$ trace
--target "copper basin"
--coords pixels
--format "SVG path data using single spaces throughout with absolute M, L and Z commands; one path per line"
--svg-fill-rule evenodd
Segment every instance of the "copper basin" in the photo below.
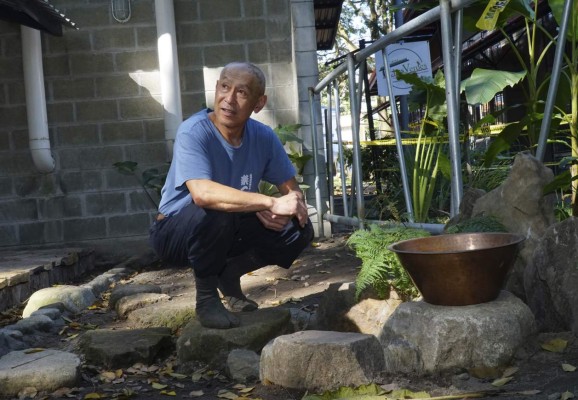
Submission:
M 408 273 L 426 302 L 438 305 L 457 306 L 477 304 L 494 300 L 499 294 L 507 274 L 517 257 L 518 245 L 524 240 L 523 236 L 506 233 L 465 233 L 461 234 L 447 234 L 401 241 L 388 246 L 389 250 L 395 252 L 402 265 Z

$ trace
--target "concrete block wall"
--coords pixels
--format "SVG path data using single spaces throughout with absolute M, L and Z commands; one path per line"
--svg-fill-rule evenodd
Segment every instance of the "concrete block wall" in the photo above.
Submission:
M 42 175 L 35 170 L 29 151 L 25 96 L 22 68 L 22 50 L 19 25 L 0 21 L 0 187 L 0 247 L 60 246 L 111 239 L 146 238 L 155 210 L 135 177 L 119 174 L 111 164 L 120 161 L 136 161 L 140 172 L 149 168 L 167 169 L 169 160 L 165 144 L 163 114 L 159 78 L 154 0 L 131 0 L 132 16 L 127 23 L 118 23 L 113 19 L 109 0 L 50 0 L 52 4 L 78 25 L 79 30 L 65 29 L 63 38 L 42 34 L 43 60 L 49 132 L 56 168 L 53 173 Z M 174 0 L 183 119 L 210 103 L 210 91 L 215 89 L 214 71 L 231 60 L 246 60 L 258 64 L 267 73 L 269 105 L 255 117 L 271 125 L 301 123 L 303 86 L 317 74 L 316 58 L 308 57 L 307 65 L 299 66 L 296 51 L 303 40 L 311 41 L 294 24 L 302 18 L 291 18 L 296 6 L 313 9 L 313 0 Z M 308 21 L 309 28 L 314 38 L 314 24 Z

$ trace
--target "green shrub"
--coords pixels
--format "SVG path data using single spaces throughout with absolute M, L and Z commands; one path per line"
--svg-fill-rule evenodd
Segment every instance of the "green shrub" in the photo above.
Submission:
M 490 232 L 508 232 L 505 226 L 494 216 L 490 216 L 480 215 L 481 216 L 476 216 L 449 227 L 446 229 L 446 233 L 450 234 L 461 233 Z
M 392 228 L 386 228 L 372 223 L 369 230 L 356 230 L 348 240 L 348 244 L 362 261 L 361 269 L 356 279 L 356 298 L 359 299 L 364 289 L 371 287 L 375 290 L 379 298 L 387 298 L 392 288 L 404 299 L 411 299 L 419 295 L 418 291 L 410 277 L 400 263 L 395 253 L 387 249 L 388 245 L 404 240 L 421 237 L 425 237 L 430 235 L 427 231 L 420 229 L 414 229 L 401 226 Z

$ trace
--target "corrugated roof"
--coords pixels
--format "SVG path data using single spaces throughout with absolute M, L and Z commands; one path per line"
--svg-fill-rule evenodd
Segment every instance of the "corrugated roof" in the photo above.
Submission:
M 343 1 L 344 0 L 314 0 L 315 25 L 316 29 L 317 50 L 327 50 L 331 49 L 335 40 L 337 29 L 339 22 Z
M 76 24 L 69 19 L 46 0 L 0 0 L 0 19 L 11 22 L 16 23 L 40 30 L 56 36 L 62 36 L 63 33 L 62 26 L 65 26 L 77 29 Z

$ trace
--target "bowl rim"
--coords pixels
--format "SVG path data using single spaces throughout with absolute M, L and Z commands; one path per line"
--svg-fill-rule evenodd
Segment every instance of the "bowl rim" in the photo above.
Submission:
M 403 240 L 391 244 L 387 246 L 387 249 L 395 253 L 406 254 L 429 254 L 433 255 L 438 254 L 455 254 L 468 253 L 483 250 L 492 249 L 496 249 L 513 245 L 517 245 L 526 240 L 526 237 L 520 234 L 515 233 L 501 232 L 467 232 L 465 233 L 443 233 L 438 235 L 434 235 Z M 393 247 L 410 242 L 425 240 L 433 237 L 446 236 L 451 236 L 475 236 L 482 235 L 486 236 L 490 235 L 495 236 L 509 236 L 513 239 L 506 243 L 500 245 L 489 247 L 485 247 L 473 249 L 469 249 L 450 251 L 415 251 L 396 249 Z

